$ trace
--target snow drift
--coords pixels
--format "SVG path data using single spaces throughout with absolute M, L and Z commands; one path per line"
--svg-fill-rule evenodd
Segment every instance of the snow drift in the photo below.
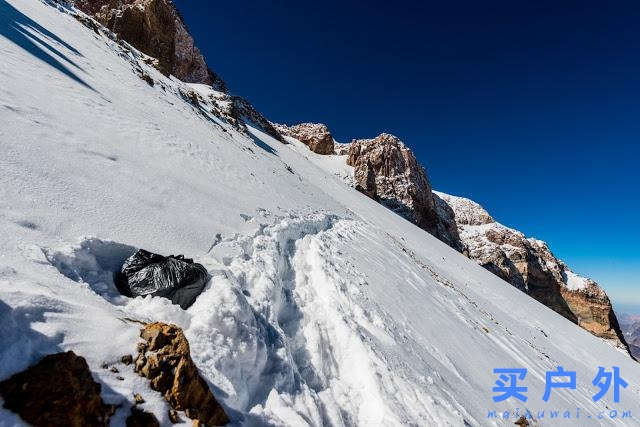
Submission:
M 414 225 L 349 187 L 340 176 L 344 156 L 318 156 L 296 140 L 286 146 L 248 121 L 239 127 L 224 115 L 230 99 L 207 86 L 187 83 L 163 75 L 144 61 L 146 56 L 79 22 L 65 6 L 32 0 L 1 0 L 0 9 L 0 231 L 0 380 L 24 369 L 52 352 L 71 350 L 85 357 L 107 403 L 120 405 L 111 424 L 122 425 L 137 392 L 145 395 L 144 409 L 153 412 L 163 425 L 169 424 L 167 403 L 129 368 L 123 367 L 117 375 L 100 367 L 136 350 L 141 322 L 162 321 L 180 325 L 190 343 L 192 359 L 235 425 L 478 425 L 514 423 L 513 413 L 541 408 L 545 372 L 561 365 L 578 373 L 578 390 L 554 390 L 550 406 L 594 415 L 614 408 L 640 414 L 640 364 L 516 289 Z M 138 248 L 143 247 L 158 253 L 183 253 L 204 266 L 212 277 L 201 294 L 187 311 L 158 297 L 126 298 L 116 291 L 111 274 Z M 493 368 L 526 367 L 529 401 L 492 401 Z M 629 385 L 618 404 L 609 396 L 594 403 L 591 382 L 598 366 L 618 366 Z M 585 418 L 570 424 L 638 423 L 635 418 L 590 420 Z M 0 424 L 20 423 L 13 413 L 1 409 Z M 510 420 L 487 418 L 492 410 L 509 411 Z M 199 96 L 197 106 L 182 95 L 190 91 Z

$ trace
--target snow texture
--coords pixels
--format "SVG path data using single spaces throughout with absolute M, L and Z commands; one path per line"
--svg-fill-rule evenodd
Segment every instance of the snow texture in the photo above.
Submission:
M 640 414 L 640 365 L 503 281 L 407 221 L 354 190 L 344 180 L 341 156 L 318 157 L 300 143 L 285 145 L 251 126 L 245 132 L 210 112 L 215 100 L 210 89 L 164 77 L 142 61 L 143 56 L 82 25 L 62 6 L 31 0 L 0 1 L 0 257 L 0 380 L 9 377 L 50 353 L 71 350 L 86 358 L 96 380 L 102 384 L 104 401 L 122 404 L 111 425 L 123 425 L 136 392 L 144 396 L 143 409 L 153 412 L 163 425 L 169 425 L 166 402 L 127 366 L 118 363 L 122 355 L 135 352 L 141 322 L 160 320 L 181 326 L 190 342 L 192 358 L 236 425 L 488 425 L 502 422 L 487 419 L 487 410 L 536 409 L 544 390 L 544 372 L 561 365 L 578 373 L 578 390 L 554 390 L 552 406 L 595 412 L 616 406 Z M 205 266 L 212 277 L 202 294 L 186 312 L 162 297 L 126 298 L 116 292 L 111 276 L 138 247 L 162 254 L 182 253 Z M 530 403 L 509 400 L 495 405 L 492 400 L 493 368 L 527 367 Z M 619 366 L 629 385 L 616 405 L 609 396 L 593 403 L 591 381 L 598 366 Z M 204 108 L 192 105 L 181 94 L 194 89 L 207 98 Z M 21 423 L 14 415 L 1 409 L 0 426 Z M 156 82 L 152 86 L 138 76 L 141 69 Z M 120 374 L 102 368 L 103 363 L 116 364 Z M 633 417 L 623 423 L 638 425 Z

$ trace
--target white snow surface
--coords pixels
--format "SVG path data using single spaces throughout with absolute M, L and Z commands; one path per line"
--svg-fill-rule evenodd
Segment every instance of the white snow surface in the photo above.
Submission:
M 300 144 L 284 145 L 252 127 L 246 136 L 225 122 L 186 103 L 178 91 L 194 88 L 205 97 L 211 90 L 164 77 L 106 37 L 89 30 L 63 10 L 36 0 L 1 0 L 0 5 L 0 235 L 0 381 L 53 352 L 72 350 L 86 359 L 106 401 L 122 404 L 111 425 L 123 425 L 135 393 L 141 393 L 146 401 L 142 408 L 153 412 L 163 425 L 169 425 L 166 401 L 129 367 L 117 363 L 123 354 L 134 354 L 141 322 L 157 320 L 181 325 L 189 341 L 193 360 L 236 425 L 360 425 L 513 425 L 515 418 L 505 421 L 486 418 L 488 411 L 556 408 L 595 414 L 609 407 L 640 414 L 640 365 L 479 266 L 420 229 L 352 189 L 340 174 L 340 156 L 319 157 Z M 185 311 L 161 298 L 127 298 L 117 294 L 111 276 L 137 247 L 165 254 L 182 253 L 205 265 L 213 277 L 194 305 Z M 527 368 L 528 401 L 492 402 L 493 368 Z M 612 395 L 593 403 L 591 381 L 599 366 L 618 366 L 629 387 L 623 390 L 620 404 L 612 402 Z M 578 390 L 555 389 L 548 405 L 542 401 L 545 372 L 559 365 L 577 372 Z M 592 420 L 564 420 L 563 425 L 638 424 L 635 418 Z M 18 417 L 1 408 L 0 425 L 20 424 Z M 132 71 L 139 66 L 157 81 L 152 88 Z M 104 363 L 116 363 L 124 380 L 100 366 Z
M 569 290 L 580 290 L 585 289 L 588 285 L 589 281 L 585 278 L 576 274 L 569 270 L 564 270 L 563 278 L 565 279 L 565 284 Z

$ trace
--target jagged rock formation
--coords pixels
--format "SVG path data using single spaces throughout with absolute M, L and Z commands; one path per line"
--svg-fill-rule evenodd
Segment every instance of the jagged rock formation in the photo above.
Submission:
M 621 348 L 628 349 L 608 296 L 595 282 L 577 275 L 553 255 L 545 242 L 531 238 L 527 238 L 520 232 L 497 223 L 485 209 L 469 199 L 437 193 L 442 203 L 448 205 L 454 214 L 454 220 L 464 247 L 464 253 L 487 269 L 578 325 L 597 336 L 607 339 Z
M 347 147 L 347 164 L 353 166 L 356 189 L 410 220 L 447 244 L 471 258 L 493 273 L 593 334 L 608 340 L 618 347 L 629 350 L 621 331 L 610 301 L 605 292 L 592 280 L 578 276 L 552 254 L 545 242 L 525 237 L 522 233 L 495 222 L 489 213 L 476 203 L 468 199 L 432 192 L 427 176 L 411 151 L 395 136 L 384 133 L 373 139 L 355 140 Z
M 296 139 L 308 146 L 310 150 L 316 153 L 325 155 L 334 154 L 334 139 L 326 125 L 317 123 L 303 123 L 291 126 L 273 123 L 274 127 L 283 135 L 287 135 Z
M 209 68 L 186 27 L 181 16 L 171 0 L 75 0 L 76 7 L 92 17 L 118 37 L 150 57 L 148 62 L 166 75 L 170 74 L 187 83 L 199 83 L 211 86 L 214 92 L 210 97 L 208 111 L 228 121 L 243 132 L 248 133 L 245 122 L 250 122 L 263 131 L 281 142 L 287 143 L 276 128 L 245 99 L 228 93 L 225 82 Z M 201 96 L 194 91 L 182 94 L 184 98 L 198 108 L 207 108 L 206 103 Z M 155 83 L 152 78 L 137 66 L 136 73 L 152 87 Z M 79 15 L 75 18 L 96 32 L 100 30 L 96 24 Z
M 115 411 L 114 407 L 103 402 L 100 395 L 101 385 L 94 381 L 85 359 L 70 351 L 45 356 L 40 362 L 0 383 L 0 394 L 4 400 L 4 407 L 18 414 L 24 420 L 33 426 L 108 426 L 110 417 Z
M 229 420 L 224 410 L 216 400 L 205 381 L 200 375 L 190 356 L 189 345 L 181 329 L 174 325 L 157 322 L 149 324 L 142 329 L 141 336 L 145 341 L 138 346 L 138 355 L 135 362 L 135 371 L 140 375 L 150 380 L 151 388 L 162 393 L 173 409 L 180 411 L 184 411 L 187 416 L 195 421 L 209 425 L 225 425 Z
M 350 143 L 339 143 L 334 141 L 334 151 L 336 155 L 348 155 L 348 152 L 351 145 Z
M 636 359 L 640 360 L 640 315 L 626 315 L 622 314 L 619 318 L 620 318 L 620 325 L 623 332 L 625 338 L 629 346 L 631 353 Z
M 210 85 L 218 90 L 226 91 L 225 84 L 207 65 L 201 52 L 195 45 L 192 37 L 187 30 L 179 13 L 170 0 L 77 0 L 75 4 L 77 8 L 90 15 L 118 36 L 142 52 L 157 59 L 157 68 L 166 75 L 171 74 L 183 81 L 191 83 L 201 83 Z
M 256 126 L 272 137 L 286 144 L 286 142 L 278 130 L 260 113 L 245 99 L 237 96 L 232 96 L 231 99 L 232 102 L 228 104 L 229 108 L 228 115 L 236 119 L 237 121 L 242 122 L 242 126 L 245 126 L 243 121 L 248 121 Z
M 443 221 L 437 211 L 436 202 L 424 169 L 420 166 L 412 152 L 395 136 L 384 133 L 373 139 L 353 140 L 349 147 L 348 152 L 347 164 L 354 167 L 354 173 L 356 189 L 371 198 L 378 201 L 456 249 L 461 250 L 460 240 L 454 223 Z
M 192 90 L 181 92 L 183 99 L 191 104 L 203 113 L 210 113 L 227 121 L 237 129 L 248 135 L 249 133 L 245 122 L 249 122 L 269 135 L 283 143 L 287 143 L 277 129 L 246 100 L 240 97 L 231 95 L 227 93 L 218 91 L 212 91 L 207 95 L 203 95 Z

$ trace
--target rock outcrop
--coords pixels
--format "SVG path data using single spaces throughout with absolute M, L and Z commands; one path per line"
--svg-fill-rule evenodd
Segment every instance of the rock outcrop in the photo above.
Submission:
M 146 325 L 141 332 L 141 337 L 146 341 L 139 344 L 137 357 L 135 363 L 135 370 L 139 375 L 149 379 L 151 388 L 161 393 L 173 409 L 180 411 L 185 411 L 186 416 L 197 422 L 207 425 L 225 425 L 229 420 L 224 410 L 216 400 L 205 381 L 200 375 L 190 356 L 189 345 L 181 329 L 174 325 L 156 322 Z
M 244 98 L 236 96 L 230 96 L 231 103 L 228 104 L 230 108 L 228 115 L 235 119 L 245 127 L 244 122 L 247 121 L 253 124 L 272 137 L 285 144 L 286 142 L 278 130 L 259 112 Z
M 287 135 L 296 139 L 308 146 L 310 150 L 316 153 L 325 155 L 334 154 L 334 139 L 326 125 L 317 123 L 303 123 L 291 126 L 273 123 L 274 127 L 283 135 Z
M 640 315 L 624 315 L 624 314 L 620 316 L 620 325 L 626 340 L 629 345 L 630 350 L 632 355 L 638 360 L 640 360 Z
M 201 83 L 210 85 L 218 90 L 226 91 L 224 82 L 213 72 L 208 67 L 201 52 L 195 45 L 192 37 L 187 30 L 182 18 L 170 0 L 75 0 L 76 7 L 94 18 L 118 36 L 142 52 L 157 59 L 157 68 L 166 75 L 171 74 L 183 81 L 191 83 Z
M 114 406 L 105 404 L 100 397 L 101 385 L 94 381 L 85 359 L 70 351 L 45 356 L 40 362 L 0 383 L 0 394 L 4 400 L 4 407 L 16 413 L 25 421 L 34 426 L 108 426 L 110 417 L 115 411 Z
M 622 349 L 629 350 L 608 297 L 604 291 L 593 281 L 576 275 L 561 261 L 555 257 L 544 242 L 526 237 L 520 232 L 497 223 L 485 209 L 471 200 L 432 191 L 428 178 L 412 152 L 395 136 L 384 133 L 373 139 L 353 140 L 347 147 L 347 164 L 354 167 L 354 177 L 356 189 L 371 198 L 378 201 L 477 262 L 485 268 L 588 331 L 611 342 Z
M 352 140 L 348 150 L 347 164 L 354 167 L 354 174 L 356 189 L 371 198 L 379 202 L 456 249 L 461 250 L 460 240 L 454 223 L 443 221 L 437 211 L 436 202 L 424 169 L 420 166 L 411 150 L 406 147 L 397 137 L 384 133 L 373 139 Z
M 608 297 L 604 291 L 592 280 L 581 277 L 574 273 L 561 261 L 554 256 L 545 242 L 531 238 L 526 238 L 522 233 L 495 222 L 489 213 L 478 204 L 468 199 L 437 193 L 441 201 L 449 206 L 454 214 L 454 220 L 464 247 L 463 252 L 484 267 L 511 284 L 593 334 L 608 340 L 618 347 L 628 350 L 626 343 Z

